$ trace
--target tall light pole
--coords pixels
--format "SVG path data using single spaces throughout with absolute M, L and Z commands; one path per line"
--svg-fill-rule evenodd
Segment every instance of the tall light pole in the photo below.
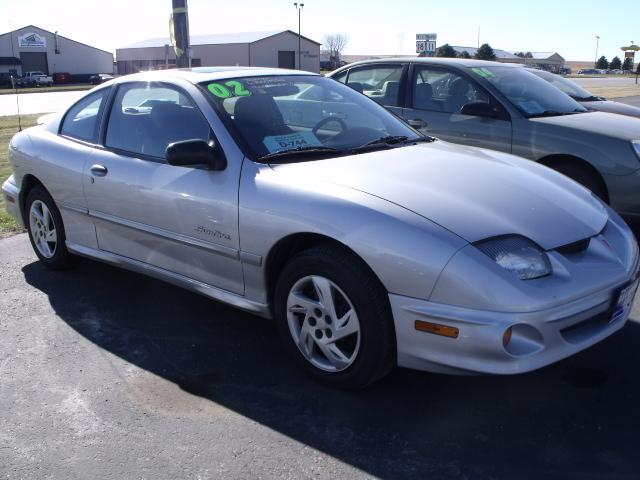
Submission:
M 191 63 L 189 49 L 190 49 L 189 26 L 187 0 L 172 0 L 172 13 L 171 32 L 172 42 L 176 55 L 176 64 L 177 68 L 191 68 Z
M 598 54 L 599 42 L 600 36 L 598 36 L 596 35 L 595 37 L 597 41 L 596 42 L 596 53 L 595 58 L 594 69 L 597 65 L 598 59 Z
M 301 70 L 301 11 L 304 7 L 304 3 L 299 4 L 295 1 L 294 6 L 298 12 L 298 69 Z

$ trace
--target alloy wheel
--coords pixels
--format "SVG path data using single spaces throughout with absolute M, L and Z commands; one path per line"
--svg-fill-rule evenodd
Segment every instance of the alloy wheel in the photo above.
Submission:
M 321 276 L 306 276 L 295 283 L 290 290 L 287 300 L 287 319 L 290 332 L 295 343 L 302 354 L 315 367 L 328 372 L 336 372 L 344 370 L 353 364 L 360 348 L 361 330 L 356 310 L 347 295 L 333 281 Z
M 56 226 L 52 215 L 45 203 L 40 200 L 36 200 L 32 202 L 29 213 L 29 217 L 30 231 L 35 245 L 39 253 L 44 257 L 48 259 L 52 258 L 56 252 L 58 240 Z

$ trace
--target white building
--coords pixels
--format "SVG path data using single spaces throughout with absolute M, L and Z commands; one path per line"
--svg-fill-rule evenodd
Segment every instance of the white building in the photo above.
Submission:
M 192 66 L 252 66 L 290 68 L 297 69 L 300 64 L 302 70 L 320 72 L 320 44 L 304 36 L 300 37 L 300 63 L 298 59 L 298 35 L 290 30 L 282 31 L 252 32 L 225 34 L 191 35 L 190 43 Z M 156 38 L 139 42 L 116 50 L 117 71 L 119 75 L 154 69 L 175 68 L 176 56 L 168 38 Z
M 546 70 L 557 72 L 565 66 L 565 59 L 556 52 L 531 52 L 527 51 L 519 52 L 511 52 L 493 48 L 496 57 L 495 61 L 505 63 L 521 63 Z M 472 59 L 479 49 L 473 47 L 469 47 L 453 46 L 453 48 L 459 55 L 466 51 Z
M 10 72 L 19 75 L 29 71 L 41 71 L 47 74 L 62 72 L 70 73 L 75 76 L 88 76 L 92 74 L 113 72 L 113 54 L 109 52 L 72 40 L 56 33 L 31 25 L 0 35 L 0 72 Z

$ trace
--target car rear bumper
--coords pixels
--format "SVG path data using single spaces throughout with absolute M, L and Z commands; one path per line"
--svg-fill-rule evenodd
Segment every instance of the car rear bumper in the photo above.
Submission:
M 15 183 L 13 175 L 12 175 L 2 184 L 2 194 L 4 198 L 7 212 L 24 228 L 23 219 L 20 210 L 20 189 Z
M 630 277 L 628 281 L 572 302 L 542 311 L 519 313 L 496 312 L 456 307 L 393 294 L 389 295 L 394 318 L 397 343 L 398 366 L 446 374 L 517 374 L 537 369 L 566 358 L 601 341 L 623 327 L 630 313 L 630 307 L 611 321 L 614 303 L 621 288 L 632 282 Z M 428 333 L 416 329 L 416 321 L 434 325 L 438 333 Z M 509 327 L 513 327 L 511 339 L 506 347 L 503 343 L 505 332 Z

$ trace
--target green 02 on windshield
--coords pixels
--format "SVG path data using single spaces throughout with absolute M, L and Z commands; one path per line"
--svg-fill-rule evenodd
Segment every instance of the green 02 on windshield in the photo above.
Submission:
M 527 118 L 546 116 L 568 115 L 587 112 L 587 109 L 558 89 L 543 79 L 531 74 L 524 69 L 502 66 L 487 66 L 489 67 L 471 68 L 471 72 L 478 78 L 486 80 L 496 88 Z
M 354 90 L 340 83 L 320 76 L 310 75 L 284 75 L 274 76 L 237 78 L 220 82 L 209 82 L 203 85 L 224 121 L 249 149 L 250 156 L 257 160 L 285 152 L 307 150 L 322 151 L 328 156 L 335 155 L 386 139 L 419 140 L 424 138 L 417 132 L 385 109 Z

